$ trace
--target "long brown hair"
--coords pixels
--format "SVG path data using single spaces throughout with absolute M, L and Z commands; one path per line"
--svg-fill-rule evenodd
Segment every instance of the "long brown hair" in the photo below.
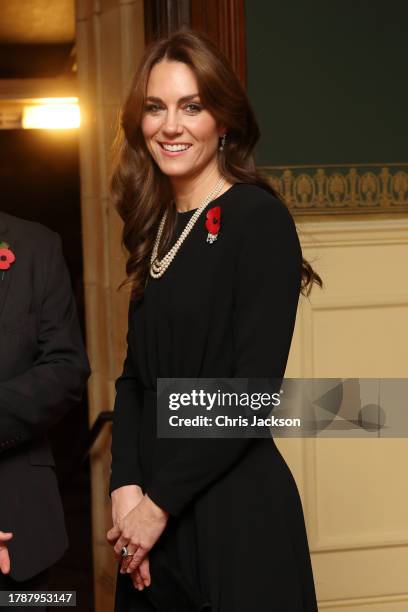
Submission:
M 227 136 L 223 150 L 218 152 L 218 166 L 221 174 L 227 181 L 256 184 L 282 200 L 283 198 L 256 169 L 253 154 L 253 150 L 260 136 L 259 127 L 246 93 L 225 57 L 212 41 L 202 33 L 188 29 L 181 29 L 164 38 L 153 41 L 146 49 L 132 81 L 129 93 L 122 108 L 119 129 L 114 148 L 115 160 L 110 182 L 112 197 L 117 210 L 123 221 L 122 243 L 129 253 L 126 266 L 127 279 L 121 285 L 131 283 L 133 299 L 141 297 L 148 277 L 150 257 L 160 220 L 166 208 L 168 212 L 158 256 L 163 256 L 173 236 L 176 220 L 176 210 L 168 177 L 162 173 L 147 148 L 141 128 L 148 78 L 154 65 L 164 59 L 183 62 L 191 68 L 197 80 L 201 103 L 212 114 L 218 125 L 226 126 Z M 314 282 L 322 287 L 322 281 L 303 257 L 301 292 L 308 296 Z

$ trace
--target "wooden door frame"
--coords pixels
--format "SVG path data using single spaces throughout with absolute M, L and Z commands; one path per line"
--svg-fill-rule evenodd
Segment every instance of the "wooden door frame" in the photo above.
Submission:
M 247 79 L 246 66 L 245 11 L 245 0 L 144 0 L 145 30 L 145 43 L 147 44 L 158 37 L 167 35 L 176 30 L 185 27 L 204 32 L 213 40 L 229 60 L 242 85 L 246 88 Z

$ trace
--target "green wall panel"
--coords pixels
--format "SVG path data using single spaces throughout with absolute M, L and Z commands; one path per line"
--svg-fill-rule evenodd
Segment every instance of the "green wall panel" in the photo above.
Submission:
M 408 163 L 407 137 L 408 85 L 408 0 L 285 0 L 246 0 L 248 82 L 248 93 L 260 124 L 262 135 L 257 151 L 257 163 L 262 166 L 311 165 L 383 164 Z

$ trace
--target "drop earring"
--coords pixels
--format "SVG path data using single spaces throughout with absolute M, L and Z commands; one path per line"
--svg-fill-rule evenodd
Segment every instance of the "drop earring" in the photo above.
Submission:
M 226 137 L 226 133 L 224 133 L 221 138 L 221 143 L 219 147 L 219 149 L 221 152 L 224 148 L 225 141 Z

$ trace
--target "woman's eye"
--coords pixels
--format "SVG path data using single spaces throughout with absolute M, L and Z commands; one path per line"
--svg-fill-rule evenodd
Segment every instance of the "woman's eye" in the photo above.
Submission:
M 184 107 L 188 112 L 190 114 L 198 113 L 202 110 L 202 106 L 199 104 L 193 103 L 189 103 Z M 160 105 L 151 103 L 152 104 L 147 104 L 144 108 L 145 112 L 151 113 L 155 113 L 161 110 L 162 108 Z
M 184 108 L 188 109 L 192 109 L 188 111 L 193 113 L 198 112 L 202 110 L 202 106 L 198 104 L 192 103 L 190 103 Z
M 145 111 L 148 112 L 158 112 L 156 111 L 160 109 L 160 106 L 156 104 L 149 104 L 145 106 Z

